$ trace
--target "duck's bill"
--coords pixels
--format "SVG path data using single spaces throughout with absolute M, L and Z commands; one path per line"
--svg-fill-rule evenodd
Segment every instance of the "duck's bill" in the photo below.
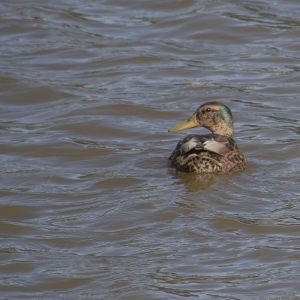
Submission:
M 171 132 L 178 131 L 200 126 L 201 125 L 197 122 L 196 115 L 195 113 L 192 117 L 185 121 L 174 126 L 167 131 Z

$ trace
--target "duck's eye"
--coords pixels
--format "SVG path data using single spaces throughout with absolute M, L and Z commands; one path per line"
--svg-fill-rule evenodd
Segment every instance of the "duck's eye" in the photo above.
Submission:
M 209 112 L 212 110 L 209 108 L 208 108 L 204 111 Z

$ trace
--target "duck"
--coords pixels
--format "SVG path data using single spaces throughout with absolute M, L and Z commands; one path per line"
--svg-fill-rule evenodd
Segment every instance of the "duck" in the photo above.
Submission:
M 229 107 L 220 102 L 215 101 L 205 103 L 199 107 L 193 115 L 188 119 L 170 128 L 168 132 L 173 132 L 198 127 L 204 127 L 211 131 L 211 134 L 203 134 L 205 135 L 193 134 L 189 135 L 179 141 L 175 149 L 169 157 L 170 164 L 179 172 L 192 173 L 190 172 L 203 173 L 230 173 L 233 171 L 244 171 L 246 167 L 246 160 L 244 155 L 234 139 L 234 125 L 232 113 Z

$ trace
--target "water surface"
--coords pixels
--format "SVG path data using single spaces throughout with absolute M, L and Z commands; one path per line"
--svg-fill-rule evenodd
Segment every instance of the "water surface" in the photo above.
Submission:
M 2 299 L 51 299 L 55 298 L 104 299 L 300 299 L 300 292 L 299 137 L 300 46 L 298 38 L 300 31 L 299 5 L 297 1 L 191 1 L 61 1 L 32 1 L 1 1 L 0 40 L 1 72 L 0 79 L 1 165 L 0 232 L 2 240 L 0 251 L 0 290 Z M 167 166 L 167 159 L 179 139 L 188 133 L 208 133 L 204 128 L 192 129 L 187 132 L 167 133 L 168 128 L 190 116 L 198 106 L 207 101 L 222 101 L 231 108 L 235 119 L 235 137 L 247 160 L 247 171 L 228 175 L 179 174 Z

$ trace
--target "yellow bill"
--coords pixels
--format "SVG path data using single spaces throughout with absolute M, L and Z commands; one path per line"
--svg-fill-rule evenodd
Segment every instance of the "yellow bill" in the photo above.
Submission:
M 201 125 L 197 122 L 196 115 L 197 114 L 195 114 L 190 117 L 192 118 L 190 118 L 185 121 L 174 126 L 167 131 L 171 132 L 178 131 L 200 126 Z

